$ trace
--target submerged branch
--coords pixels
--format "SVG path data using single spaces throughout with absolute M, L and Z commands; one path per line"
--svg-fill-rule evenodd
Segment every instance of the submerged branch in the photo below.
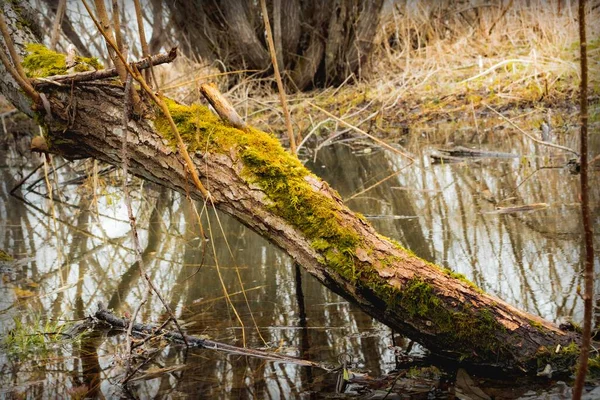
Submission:
M 238 355 L 242 355 L 260 358 L 272 361 L 289 363 L 308 367 L 312 367 L 329 370 L 324 364 L 319 363 L 294 357 L 255 349 L 243 348 L 203 338 L 187 335 L 184 336 L 177 332 L 162 329 L 155 325 L 139 323 L 132 323 L 132 333 L 145 338 L 152 337 L 159 337 L 175 343 L 182 344 L 186 341 L 192 347 L 210 349 Z M 94 317 L 114 327 L 125 330 L 129 327 L 130 321 L 116 316 L 99 304 L 99 308 Z

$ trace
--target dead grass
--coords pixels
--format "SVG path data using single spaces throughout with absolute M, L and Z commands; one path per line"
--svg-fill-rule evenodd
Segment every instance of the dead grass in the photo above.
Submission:
M 353 125 L 385 139 L 396 140 L 403 138 L 410 132 L 431 129 L 432 125 L 473 118 L 492 118 L 486 104 L 510 116 L 528 113 L 526 129 L 535 129 L 547 118 L 555 118 L 547 110 L 558 108 L 573 112 L 579 83 L 577 22 L 574 2 L 569 9 L 563 0 L 559 11 L 557 2 L 531 0 L 528 7 L 525 2 L 514 2 L 508 7 L 481 1 L 479 6 L 461 5 L 446 5 L 442 2 L 416 2 L 412 5 L 399 4 L 388 10 L 379 37 L 379 45 L 366 79 L 357 80 L 352 75 L 341 87 L 291 95 L 288 99 L 296 133 L 321 143 L 335 133 L 351 131 L 337 121 L 311 107 L 311 102 Z M 206 81 L 217 81 L 240 113 L 251 124 L 278 133 L 285 132 L 284 118 L 271 80 L 247 78 L 227 90 L 230 76 L 241 72 L 218 73 L 215 67 L 205 67 L 189 73 L 191 64 L 184 68 L 183 78 L 172 81 L 165 89 L 168 94 L 189 102 L 200 100 L 196 87 Z M 600 92 L 598 24 L 589 23 L 589 48 L 592 103 L 596 102 Z M 590 10 L 589 21 L 598 21 L 600 6 Z

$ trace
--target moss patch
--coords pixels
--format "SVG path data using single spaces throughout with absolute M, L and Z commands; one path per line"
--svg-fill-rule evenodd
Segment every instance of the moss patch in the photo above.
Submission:
M 454 271 L 449 268 L 442 267 L 435 264 L 429 263 L 432 266 L 434 266 L 440 269 L 448 276 L 461 281 L 479 293 L 484 293 L 484 291 L 471 281 L 463 274 Z
M 35 43 L 30 43 L 26 45 L 27 55 L 24 59 L 22 64 L 28 77 L 33 78 L 45 77 L 55 75 L 62 75 L 67 74 L 66 59 L 66 55 L 50 50 L 41 44 Z M 102 65 L 96 58 L 76 57 L 76 64 L 74 68 L 74 72 L 81 72 L 102 69 Z
M 11 256 L 6 252 L 4 250 L 0 249 L 0 261 L 9 262 L 14 260 L 12 256 Z
M 430 284 L 417 277 L 408 282 L 397 296 L 397 303 L 413 318 L 421 318 L 428 327 L 427 330 L 446 337 L 449 344 L 453 343 L 455 348 L 470 348 L 496 355 L 503 351 L 505 343 L 499 339 L 498 333 L 506 330 L 496 319 L 490 310 L 486 308 L 476 309 L 466 304 L 458 304 L 454 310 L 449 309 Z M 464 354 L 463 358 L 471 358 L 472 354 Z M 456 346 L 457 342 L 462 346 Z
M 536 329 L 541 332 L 544 332 L 545 330 L 544 326 L 539 322 L 532 320 L 528 320 L 528 321 L 532 327 Z
M 588 369 L 589 377 L 596 379 L 600 378 L 600 357 L 590 357 L 588 361 Z
M 568 346 L 561 346 L 558 350 L 555 348 L 549 348 L 542 346 L 538 349 L 537 356 L 537 368 L 540 369 L 544 368 L 549 363 L 555 371 L 562 372 L 573 371 L 576 366 L 580 351 L 579 347 L 575 342 L 571 342 Z

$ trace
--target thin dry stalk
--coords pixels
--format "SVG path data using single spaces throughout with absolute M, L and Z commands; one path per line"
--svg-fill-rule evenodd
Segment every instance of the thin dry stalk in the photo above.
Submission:
M 533 63 L 533 60 L 519 59 L 507 59 L 500 62 L 492 66 L 476 75 L 466 79 L 458 83 L 460 85 L 472 81 L 488 74 L 503 66 L 510 64 L 518 63 L 529 64 Z
M 591 347 L 591 331 L 593 308 L 594 284 L 594 260 L 593 233 L 590 207 L 588 173 L 588 103 L 587 96 L 588 76 L 586 30 L 585 0 L 579 0 L 579 10 L 580 60 L 581 75 L 580 108 L 581 125 L 580 136 L 580 150 L 581 154 L 580 163 L 581 207 L 583 226 L 585 255 L 584 268 L 585 285 L 584 298 L 584 323 L 580 349 L 580 353 L 576 379 L 573 392 L 573 399 L 580 399 L 582 395 L 588 368 L 588 360 Z
M 347 198 L 343 199 L 344 202 L 347 202 L 371 190 L 387 181 L 392 178 L 395 177 L 404 171 L 406 167 L 410 166 L 412 164 L 408 164 L 399 170 L 392 173 L 368 187 L 361 190 Z
M 289 111 L 287 104 L 285 90 L 282 81 L 277 60 L 277 55 L 274 43 L 265 0 L 260 0 L 261 7 L 270 54 L 273 65 L 275 78 L 277 83 L 279 95 L 285 119 L 287 132 L 290 143 L 290 148 L 293 154 L 297 152 L 295 139 Z
M 306 135 L 298 146 L 298 150 L 300 150 L 306 143 L 311 136 L 317 131 L 320 126 L 329 122 L 330 122 L 330 118 L 321 121 L 312 128 L 310 132 Z
M 242 293 L 253 323 L 260 339 L 268 348 L 268 344 L 261 333 L 257 322 L 252 311 L 247 295 L 240 272 L 231 247 L 227 239 L 226 234 L 218 214 L 216 211 L 216 208 L 213 202 L 211 201 L 216 219 L 220 229 L 221 233 L 225 239 L 225 243 L 231 258 L 234 262 L 234 266 L 239 284 L 240 284 L 241 290 Z M 231 296 L 228 292 L 226 296 Z
M 192 79 L 177 83 L 172 83 L 167 86 L 162 88 L 163 91 L 167 91 L 187 86 L 192 84 L 196 84 L 201 81 L 207 81 L 208 79 L 221 77 L 230 75 L 239 74 L 243 74 L 251 72 L 258 72 L 261 70 L 249 69 L 243 70 L 230 71 L 215 73 L 211 74 L 201 73 L 199 77 L 196 77 Z M 180 78 L 175 78 L 172 82 L 177 82 Z M 185 75 L 189 77 L 189 74 Z
M 510 0 L 507 5 L 506 5 L 502 11 L 500 16 L 494 21 L 488 31 L 488 36 L 491 35 L 497 23 L 504 17 L 508 10 L 512 7 L 514 0 Z
M 112 13 L 115 37 L 118 50 L 120 53 L 125 55 L 125 59 L 127 59 L 127 55 L 124 50 L 125 48 L 123 37 L 121 30 L 120 17 L 120 8 L 119 10 L 118 0 L 112 0 Z
M 136 17 L 141 47 L 142 53 L 142 57 L 145 58 L 150 57 L 150 54 L 148 44 L 146 40 L 145 30 L 144 27 L 142 13 L 142 9 L 139 0 L 134 0 L 135 13 Z M 151 82 L 151 71 L 149 70 L 145 72 L 145 78 L 147 82 Z
M 62 264 L 63 256 L 62 251 L 62 247 L 58 237 L 60 237 L 58 228 L 57 219 L 54 201 L 53 190 L 53 186 L 49 179 L 49 167 L 52 163 L 50 155 L 46 154 L 43 155 L 44 159 L 44 179 L 46 186 L 48 194 L 48 199 L 50 207 L 56 242 L 57 259 L 60 266 Z M 59 274 L 62 287 L 65 285 L 63 274 Z
M 16 70 L 23 80 L 27 80 L 26 74 L 21 64 L 19 55 L 16 50 L 9 32 L 4 18 L 4 14 L 0 11 L 0 29 L 2 33 L 5 43 Z
M 58 42 L 60 30 L 61 23 L 66 9 L 66 0 L 60 0 L 57 9 L 51 35 L 50 49 L 56 50 Z
M 122 162 L 123 168 L 123 181 L 124 199 L 128 214 L 135 251 L 136 257 L 140 271 L 140 275 L 144 278 L 148 286 L 157 296 L 165 308 L 171 321 L 175 324 L 177 329 L 182 336 L 186 346 L 189 347 L 187 340 L 179 323 L 169 305 L 164 299 L 148 275 L 143 261 L 141 248 L 137 231 L 135 216 L 133 214 L 127 183 L 128 165 L 127 139 L 129 116 L 130 91 L 131 85 L 131 79 L 129 76 L 126 81 L 125 94 L 123 124 Z M 130 323 L 132 326 L 134 322 L 133 318 Z M 139 312 L 140 305 L 136 311 Z
M 242 334 L 242 341 L 243 347 L 246 347 L 246 337 L 244 323 L 235 306 L 230 298 L 225 282 L 221 273 L 220 266 L 218 261 L 214 238 L 210 221 L 210 218 L 207 218 L 209 237 L 210 235 L 210 242 L 212 247 L 213 255 L 214 260 L 217 273 L 222 289 L 227 301 L 241 326 Z M 216 214 L 216 209 L 213 204 L 211 198 L 211 203 Z
M 127 135 L 129 116 L 130 91 L 132 78 L 128 77 L 125 88 L 123 126 L 122 160 L 123 178 L 123 188 L 124 198 L 132 231 L 132 236 L 134 243 L 136 258 L 137 263 L 142 263 L 143 259 L 141 256 L 141 252 L 138 246 L 136 225 L 131 206 L 131 199 L 129 194 L 128 181 L 127 177 L 128 173 Z M 143 300 L 138 303 L 130 320 L 126 335 L 127 350 L 126 363 L 126 370 L 131 374 L 132 342 L 132 329 L 140 309 L 146 302 L 151 289 L 148 284 Z M 140 267 L 140 274 L 143 275 L 144 267 L 142 264 L 138 264 Z
M 128 61 L 128 52 L 121 28 L 121 14 L 118 2 L 118 0 L 112 0 L 112 13 L 114 29 L 114 33 L 117 47 L 117 52 L 120 54 L 117 59 L 122 60 L 123 65 L 120 67 L 116 65 L 115 66 L 119 72 L 119 68 L 123 68 L 123 70 L 128 70 L 131 68 L 124 68 Z M 141 104 L 141 100 L 133 85 L 130 89 L 134 111 L 138 114 L 142 113 Z
M 316 109 L 345 126 L 369 138 L 383 147 L 410 160 L 413 164 L 415 161 L 415 159 L 409 155 L 393 147 L 387 143 L 379 139 L 359 128 L 355 126 L 350 124 L 342 119 L 332 114 L 320 107 L 310 102 L 308 102 L 309 105 Z
M 14 67 L 11 62 L 8 58 L 4 51 L 0 51 L 0 59 L 5 68 L 10 74 L 17 83 L 21 89 L 22 89 L 33 99 L 38 103 L 40 101 L 39 94 L 36 92 L 28 81 L 22 79 L 22 78 Z
M 99 28 L 103 33 L 103 35 L 107 41 L 107 49 L 115 67 L 117 70 L 122 82 L 125 82 L 127 77 L 127 72 L 125 67 L 126 61 L 124 58 L 120 57 L 115 54 L 118 50 L 118 46 L 113 46 L 114 37 L 112 28 L 110 23 L 110 19 L 103 0 L 94 0 L 94 2 L 98 15 L 99 23 L 97 19 L 95 22 Z M 83 3 L 89 14 L 94 20 L 93 14 L 85 1 Z
M 526 132 L 517 125 L 511 120 L 507 118 L 493 108 L 486 104 L 482 102 L 485 107 L 492 111 L 497 115 L 510 124 L 516 129 L 528 138 L 538 144 L 558 149 L 572 153 L 579 156 L 579 153 L 567 147 L 543 141 L 536 138 L 532 136 Z

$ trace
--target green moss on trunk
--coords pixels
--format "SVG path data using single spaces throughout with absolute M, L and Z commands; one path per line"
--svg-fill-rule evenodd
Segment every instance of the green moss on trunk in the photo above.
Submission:
M 499 355 L 505 350 L 506 344 L 501 337 L 501 333 L 506 331 L 505 327 L 497 321 L 491 310 L 484 308 L 477 309 L 467 304 L 457 304 L 454 308 L 450 308 L 439 296 L 432 285 L 418 278 L 414 278 L 406 284 L 395 300 L 402 310 L 406 310 L 411 319 L 421 320 L 427 327 L 428 331 L 444 338 L 451 348 L 470 348 L 479 353 L 479 356 Z M 474 354 L 464 354 L 462 358 L 471 358 Z M 482 351 L 488 354 L 481 354 Z
M 580 348 L 575 342 L 571 342 L 568 346 L 556 346 L 552 348 L 548 348 L 542 345 L 538 350 L 537 355 L 537 369 L 543 369 L 547 364 L 551 365 L 553 370 L 558 372 L 575 371 L 580 352 Z
M 287 152 L 273 136 L 252 128 L 241 130 L 226 125 L 206 107 L 198 105 L 186 106 L 167 100 L 168 107 L 184 141 L 190 152 L 200 151 L 230 154 L 233 148 L 244 166 L 242 176 L 251 184 L 258 185 L 265 193 L 270 201 L 269 208 L 271 212 L 283 218 L 299 230 L 313 243 L 313 247 L 322 255 L 324 262 L 331 266 L 346 279 L 355 282 L 360 278 L 354 266 L 356 248 L 360 241 L 358 233 L 351 228 L 344 226 L 339 216 L 340 206 L 334 201 L 314 191 L 305 179 L 310 173 L 299 161 L 296 157 Z M 176 143 L 165 117 L 159 116 L 155 121 L 155 128 L 175 147 Z
M 11 256 L 6 252 L 4 250 L 0 249 L 0 261 L 9 262 L 14 260 L 12 256 Z
M 22 63 L 26 73 L 31 78 L 35 78 L 46 77 L 54 75 L 63 75 L 68 73 L 66 65 L 66 55 L 50 50 L 41 44 L 35 43 L 30 43 L 26 45 L 27 54 Z M 79 72 L 94 70 L 98 70 L 103 68 L 100 62 L 96 58 L 76 57 L 74 71 Z

